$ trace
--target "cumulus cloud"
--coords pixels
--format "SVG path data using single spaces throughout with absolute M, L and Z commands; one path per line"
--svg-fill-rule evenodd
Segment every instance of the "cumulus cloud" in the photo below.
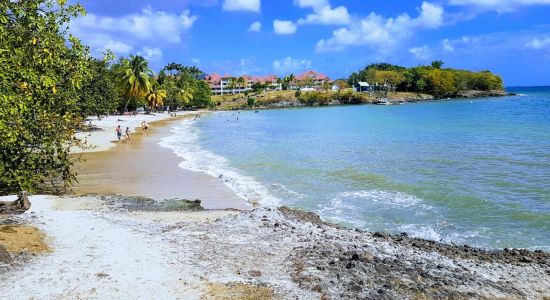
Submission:
M 444 10 L 441 6 L 433 4 L 427 2 L 423 2 L 420 8 L 420 13 L 416 18 L 412 18 L 407 14 L 402 14 L 395 18 L 387 18 L 375 13 L 372 13 L 363 18 L 353 22 L 349 26 L 336 29 L 330 38 L 320 40 L 316 46 L 316 51 L 335 51 L 342 50 L 350 46 L 368 46 L 379 49 L 389 49 L 412 35 L 419 30 L 437 28 L 443 25 L 443 20 Z
M 261 23 L 257 21 L 255 22 L 253 22 L 250 26 L 248 30 L 248 31 L 253 32 L 260 32 L 262 27 Z
M 455 39 L 443 39 L 441 43 L 443 50 L 450 52 L 454 51 L 456 47 L 463 47 L 467 44 L 470 44 L 479 42 L 479 38 L 474 37 L 462 36 L 462 37 Z
M 532 49 L 538 50 L 548 48 L 550 49 L 550 37 L 545 37 L 540 39 L 538 38 L 534 38 L 530 41 L 525 44 L 526 47 Z
M 449 4 L 459 6 L 469 6 L 474 7 L 478 9 L 485 10 L 494 10 L 500 12 L 505 12 L 512 11 L 522 6 L 542 5 L 546 5 L 550 4 L 550 0 L 449 0 Z
M 260 0 L 225 0 L 222 5 L 223 10 L 230 11 L 245 11 L 260 12 L 260 9 L 261 5 Z
M 152 48 L 144 46 L 141 51 L 138 52 L 138 55 L 140 55 L 144 57 L 144 58 L 148 60 L 155 61 L 162 59 L 163 53 L 161 49 L 159 48 Z
M 418 59 L 421 60 L 428 60 L 432 58 L 432 53 L 429 47 L 425 45 L 423 46 L 410 48 L 409 51 L 412 54 Z
M 276 19 L 273 22 L 274 33 L 281 35 L 288 35 L 293 34 L 297 31 L 297 27 L 292 21 L 288 21 Z
M 346 7 L 342 6 L 332 8 L 330 4 L 327 0 L 295 0 L 294 4 L 299 7 L 304 8 L 312 8 L 315 13 L 307 15 L 304 19 L 299 19 L 297 23 L 301 25 L 306 24 L 314 24 L 337 25 L 344 25 L 349 23 L 351 19 L 348 11 Z
M 134 49 L 134 47 L 125 43 L 118 41 L 116 41 L 108 40 L 103 43 L 102 42 L 103 46 L 101 49 L 103 51 L 110 50 L 114 52 L 115 53 L 126 54 L 130 52 Z
M 139 13 L 126 15 L 117 18 L 90 13 L 85 16 L 75 19 L 71 24 L 71 32 L 80 38 L 94 50 L 101 49 L 111 49 L 114 53 L 124 54 L 130 52 L 137 43 L 141 44 L 145 41 L 153 41 L 156 43 L 180 43 L 182 39 L 183 34 L 193 26 L 198 17 L 191 14 L 190 10 L 185 10 L 179 15 L 161 11 L 154 11 L 150 8 L 146 8 Z
M 286 74 L 295 72 L 300 71 L 311 68 L 311 61 L 303 59 L 295 59 L 291 57 L 287 57 L 283 59 L 273 61 L 273 68 L 276 73 L 281 74 Z

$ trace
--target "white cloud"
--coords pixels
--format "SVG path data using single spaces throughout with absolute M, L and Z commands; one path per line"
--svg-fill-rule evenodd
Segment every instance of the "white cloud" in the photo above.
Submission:
M 152 41 L 156 43 L 180 43 L 182 39 L 183 34 L 193 26 L 198 17 L 191 14 L 190 10 L 185 10 L 179 15 L 161 11 L 154 11 L 150 8 L 145 8 L 141 13 L 131 14 L 116 18 L 107 16 L 103 16 L 91 13 L 76 19 L 71 23 L 71 32 L 83 40 L 83 42 L 91 46 L 93 50 L 103 50 L 109 48 L 114 52 L 120 54 L 125 54 L 131 51 L 137 45 L 143 44 L 143 41 Z
M 328 0 L 295 0 L 294 3 L 297 6 L 303 8 L 305 7 L 320 8 L 327 6 L 330 6 Z
M 443 50 L 450 52 L 454 51 L 457 47 L 459 47 L 463 48 L 467 44 L 471 44 L 479 42 L 479 38 L 473 37 L 473 38 L 466 36 L 462 36 L 462 37 L 455 39 L 447 39 L 442 40 L 442 46 Z
M 349 23 L 351 19 L 348 11 L 346 7 L 342 6 L 332 8 L 330 4 L 327 0 L 295 0 L 294 4 L 302 8 L 312 8 L 315 13 L 307 15 L 305 19 L 299 19 L 297 23 L 301 25 L 306 24 L 314 24 L 337 25 L 344 25 Z
M 293 34 L 297 31 L 297 26 L 291 21 L 287 21 L 276 19 L 273 22 L 273 27 L 276 34 L 284 35 L 288 35 Z
M 447 51 L 454 51 L 454 47 L 450 41 L 448 40 L 450 39 L 444 39 L 442 42 L 443 49 Z
M 368 46 L 381 50 L 388 51 L 397 44 L 401 42 L 420 30 L 426 29 L 437 28 L 443 25 L 443 19 L 444 9 L 440 6 L 426 2 L 423 2 L 420 9 L 420 14 L 416 18 L 412 18 L 407 14 L 402 14 L 395 18 L 386 18 L 373 12 L 362 19 L 353 22 L 348 26 L 335 30 L 330 38 L 320 40 L 316 47 L 317 51 L 335 51 L 342 50 L 350 46 Z
M 537 50 L 548 48 L 550 49 L 550 37 L 545 37 L 540 39 L 538 38 L 534 38 L 530 41 L 525 44 L 526 47 L 529 48 Z
M 498 12 L 507 12 L 512 11 L 522 6 L 542 5 L 546 5 L 550 4 L 550 0 L 449 0 L 449 4 L 453 5 L 462 6 L 469 6 L 477 8 L 483 10 L 494 10 Z
M 311 68 L 311 61 L 303 59 L 295 59 L 291 57 L 287 57 L 280 60 L 273 61 L 273 68 L 276 73 L 281 74 L 286 74 L 295 72 L 300 71 Z
M 114 52 L 115 53 L 126 54 L 130 52 L 134 49 L 134 47 L 125 43 L 117 41 L 112 41 L 110 40 L 106 42 L 101 50 L 106 51 L 106 50 L 110 50 Z
M 412 54 L 418 59 L 423 60 L 427 60 L 431 58 L 432 58 L 433 55 L 429 47 L 425 45 L 423 46 L 410 48 L 409 51 Z
M 151 48 L 144 46 L 141 51 L 138 52 L 138 55 L 140 55 L 144 57 L 145 59 L 149 60 L 154 61 L 162 59 L 163 53 L 161 49 L 159 48 Z
M 261 6 L 260 0 L 225 0 L 223 4 L 223 10 L 230 11 L 245 11 L 260 12 L 260 8 Z
M 248 31 L 253 32 L 260 32 L 262 27 L 262 24 L 260 22 L 256 21 L 257 22 L 253 22 L 250 26 L 248 30 Z

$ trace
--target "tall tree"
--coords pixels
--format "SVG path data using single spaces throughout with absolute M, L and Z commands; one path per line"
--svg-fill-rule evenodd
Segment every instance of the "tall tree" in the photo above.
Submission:
M 118 104 L 118 96 L 114 81 L 115 77 L 112 71 L 109 67 L 109 60 L 112 56 L 107 56 L 103 59 L 92 59 L 90 62 L 91 79 L 83 84 L 78 105 L 83 116 L 94 115 L 100 119 L 102 115 L 107 115 L 113 112 L 116 108 Z
M 151 88 L 151 81 L 152 73 L 145 58 L 141 56 L 137 56 L 131 55 L 129 60 L 124 60 L 120 72 L 120 82 L 123 88 L 124 94 L 127 100 L 125 105 L 123 111 L 127 110 L 128 105 L 132 99 L 139 97 L 143 97 L 148 94 Z
M 146 97 L 147 104 L 150 109 L 158 109 L 158 108 L 163 106 L 164 105 L 164 101 L 167 96 L 167 94 L 165 90 L 161 89 L 158 85 L 154 85 L 149 91 L 149 92 Z
M 68 27 L 72 18 L 84 13 L 84 9 L 79 5 L 67 5 L 64 1 L 42 0 L 12 0 L 0 2 L 0 174 L 0 190 L 8 191 L 23 190 L 34 191 L 39 188 L 49 185 L 56 189 L 68 186 L 76 177 L 71 167 L 75 161 L 68 156 L 72 147 L 83 147 L 83 142 L 74 135 L 83 122 L 77 104 L 81 85 L 89 79 L 89 52 L 78 39 L 69 34 Z

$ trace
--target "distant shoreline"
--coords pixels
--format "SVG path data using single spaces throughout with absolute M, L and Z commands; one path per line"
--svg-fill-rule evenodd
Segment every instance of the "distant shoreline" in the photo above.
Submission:
M 328 100 L 324 98 L 317 101 L 313 100 L 309 103 L 300 100 L 296 95 L 296 91 L 276 91 L 254 94 L 247 96 L 243 94 L 216 96 L 213 97 L 214 102 L 218 101 L 219 105 L 214 107 L 212 110 L 216 111 L 277 109 L 284 108 L 345 105 L 378 104 L 389 104 L 412 103 L 434 101 L 455 100 L 468 99 L 515 96 L 518 94 L 510 92 L 497 90 L 489 91 L 470 90 L 457 93 L 458 94 L 452 96 L 439 98 L 432 95 L 408 92 L 390 92 L 384 95 L 380 94 L 364 92 L 363 93 L 353 92 L 351 96 L 344 98 L 335 92 L 303 92 L 306 93 L 316 93 L 316 97 L 321 98 L 326 93 L 331 93 Z M 255 98 L 255 106 L 248 106 L 248 98 Z

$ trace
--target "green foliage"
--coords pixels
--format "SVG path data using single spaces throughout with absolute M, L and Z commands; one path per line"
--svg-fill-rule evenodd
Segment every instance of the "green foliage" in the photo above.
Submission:
M 297 97 L 299 102 L 309 106 L 318 105 L 328 105 L 333 99 L 333 93 L 325 92 L 313 91 L 309 91 L 311 92 L 303 92 Z
M 118 74 L 118 82 L 124 97 L 126 100 L 125 105 L 121 109 L 122 112 L 126 111 L 131 101 L 134 101 L 135 106 L 137 107 L 139 101 L 143 102 L 144 97 L 150 92 L 152 86 L 152 82 L 151 78 L 153 74 L 149 68 L 147 60 L 141 56 L 137 56 L 131 55 L 129 59 L 121 59 L 120 63 L 116 67 L 116 71 Z
M 423 77 L 425 84 L 425 91 L 434 96 L 438 97 L 442 97 L 453 94 L 456 90 L 454 78 L 454 74 L 452 71 L 436 69 L 434 69 L 427 72 Z
M 166 98 L 165 102 L 172 109 L 179 107 L 202 108 L 206 108 L 212 106 L 211 91 L 209 84 L 199 78 L 199 76 L 204 73 L 195 67 L 189 67 L 175 63 L 171 63 L 164 67 L 158 77 L 158 82 L 161 83 L 161 87 L 166 93 Z M 166 72 L 170 73 L 167 75 L 164 73 Z
M 351 74 L 348 79 L 349 84 L 361 81 L 365 81 L 371 84 L 387 84 L 397 91 L 428 93 L 438 97 L 453 96 L 460 92 L 470 90 L 480 90 L 484 91 L 495 90 L 503 90 L 503 85 L 501 77 L 488 71 L 477 72 L 447 68 L 442 70 L 443 61 L 437 60 L 432 62 L 430 66 L 420 66 L 409 68 L 383 63 L 369 65 L 362 70 Z
M 195 108 L 206 108 L 212 106 L 211 94 L 211 90 L 209 84 L 202 80 L 196 80 L 192 87 L 194 91 L 193 98 L 189 103 L 189 106 Z
M 247 105 L 250 107 L 254 107 L 255 103 L 256 103 L 256 99 L 252 97 L 248 97 L 247 101 Z
M 82 116 L 94 115 L 99 118 L 103 115 L 107 115 L 114 112 L 118 104 L 118 94 L 114 83 L 116 78 L 115 75 L 109 67 L 108 59 L 99 60 L 97 59 L 92 59 L 89 64 L 89 70 L 91 73 L 91 79 L 83 84 L 80 94 L 78 105 Z
M 444 62 L 440 60 L 436 60 L 431 63 L 431 67 L 435 69 L 441 69 L 441 68 L 444 64 Z
M 78 105 L 81 85 L 89 79 L 89 51 L 74 37 L 68 33 L 68 25 L 71 19 L 85 12 L 80 5 L 66 5 L 61 1 L 39 0 L 27 0 L 23 1 L 0 1 L 0 174 L 0 189 L 9 191 L 24 190 L 34 191 L 42 187 L 47 183 L 55 188 L 65 187 L 75 179 L 75 175 L 71 170 L 74 160 L 69 158 L 70 148 L 84 144 L 74 136 L 83 122 Z

